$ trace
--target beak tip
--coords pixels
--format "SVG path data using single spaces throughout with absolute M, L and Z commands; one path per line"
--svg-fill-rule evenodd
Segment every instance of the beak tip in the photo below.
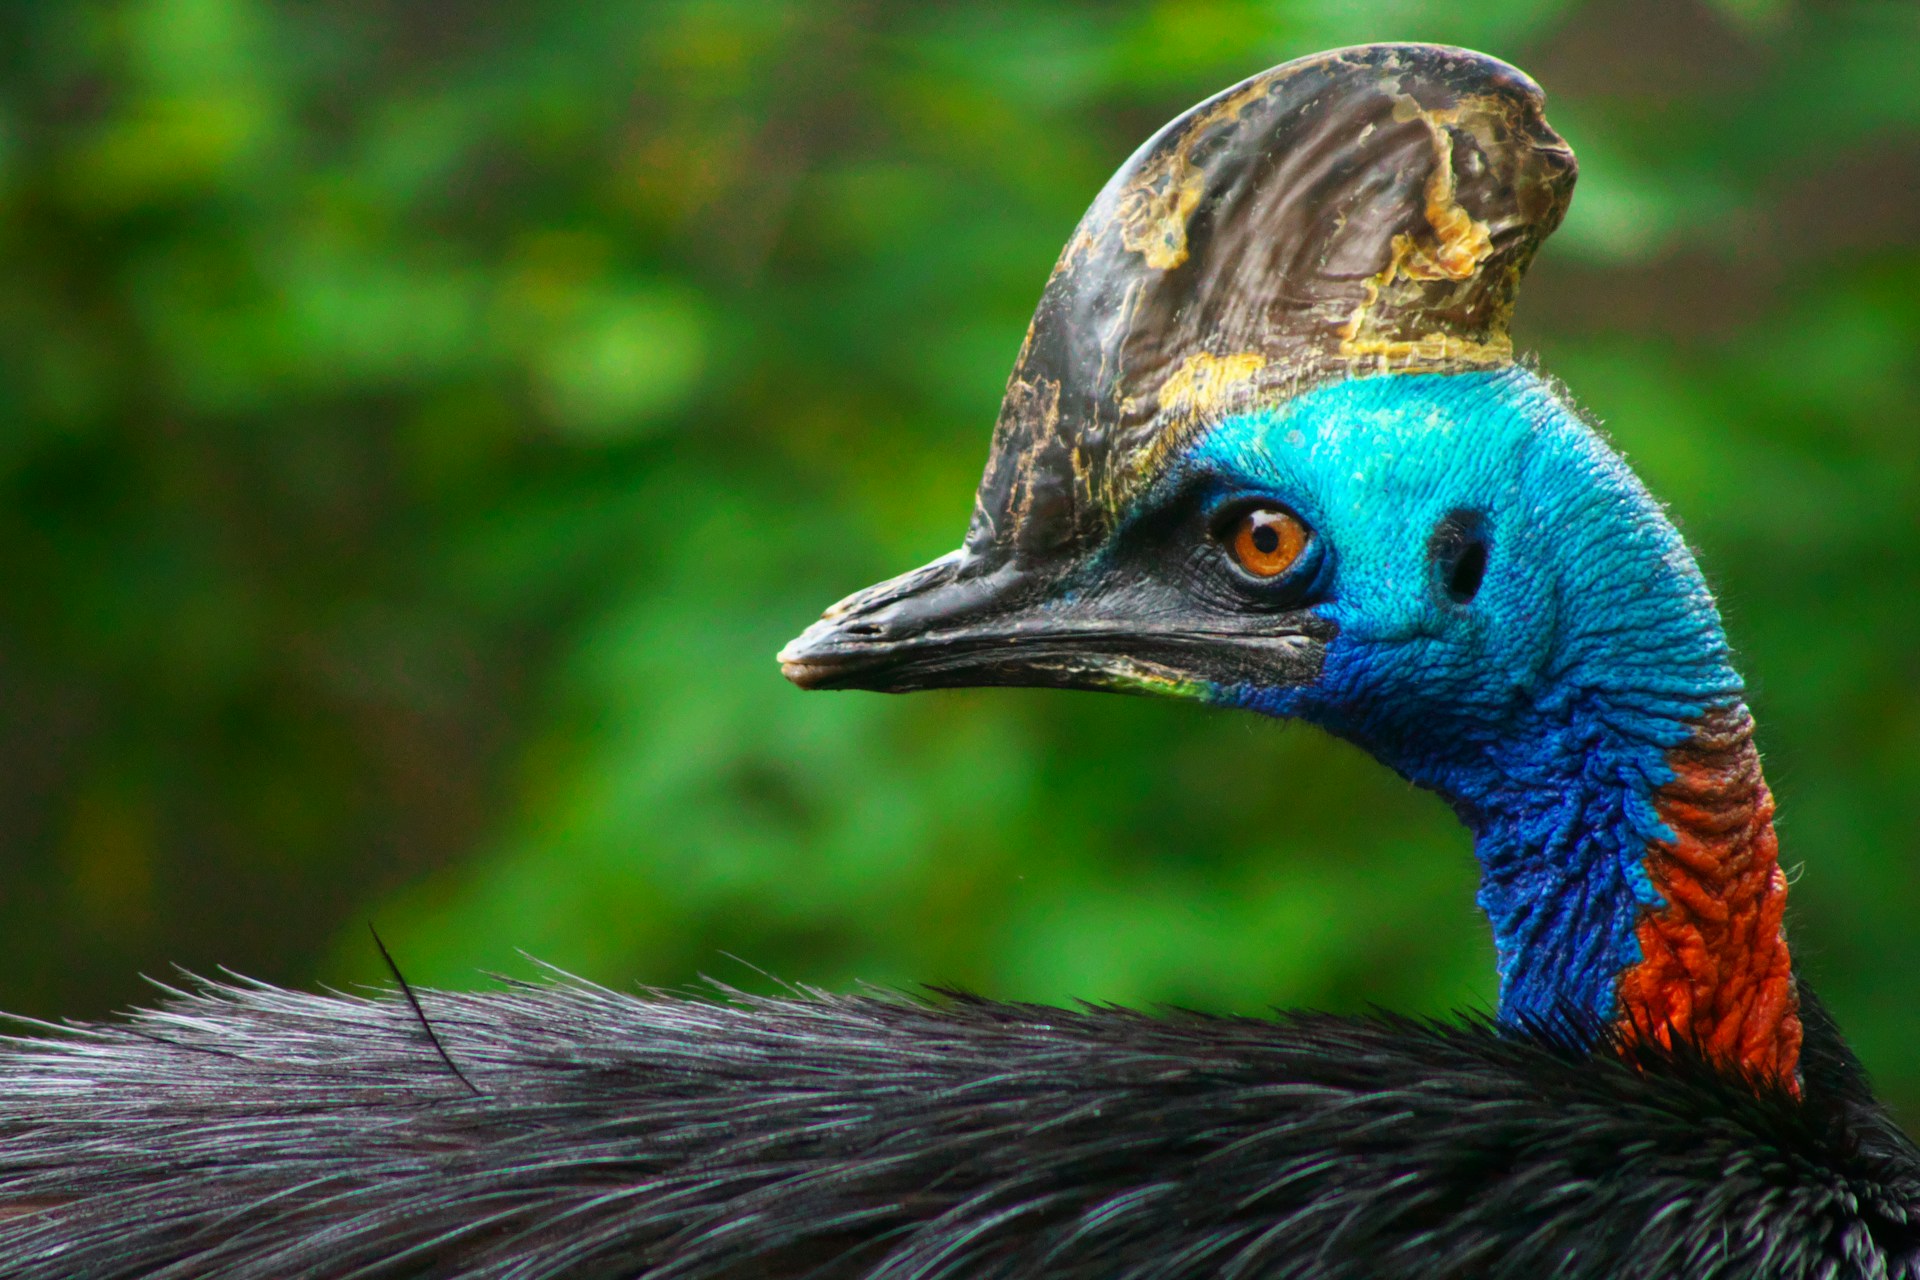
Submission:
M 817 689 L 824 681 L 827 674 L 827 667 L 819 662 L 810 660 L 804 647 L 795 642 L 782 649 L 776 657 L 782 676 L 802 690 Z
M 818 669 L 804 662 L 787 661 L 783 657 L 780 661 L 781 674 L 793 684 L 804 690 L 816 687 L 819 677 Z
M 821 633 L 832 631 L 830 619 L 823 618 L 784 646 L 776 656 L 782 675 L 796 686 L 804 690 L 820 688 L 827 680 L 833 667 L 831 662 L 822 660 Z
M 862 688 L 877 691 L 895 691 L 896 682 L 888 673 L 903 660 L 909 660 L 916 643 L 953 615 L 953 595 L 958 594 L 962 604 L 974 603 L 965 593 L 952 593 L 956 573 L 966 556 L 957 551 L 913 571 L 856 592 L 830 606 L 820 618 L 776 654 L 783 676 L 802 690 Z

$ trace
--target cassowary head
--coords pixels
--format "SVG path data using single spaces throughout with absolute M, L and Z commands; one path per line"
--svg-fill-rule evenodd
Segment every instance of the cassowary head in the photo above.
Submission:
M 842 600 L 780 655 L 786 675 L 802 687 L 898 691 L 969 685 L 1038 685 L 1166 694 L 1302 718 L 1349 738 L 1450 801 L 1475 833 L 1508 1019 L 1684 1035 L 1750 1071 L 1790 1076 L 1798 1038 L 1768 800 L 1715 608 L 1683 540 L 1629 470 L 1551 382 L 1515 362 L 1507 329 L 1521 275 L 1568 205 L 1576 168 L 1529 78 L 1490 57 L 1436 46 L 1385 45 L 1337 51 L 1277 67 L 1186 112 L 1141 148 L 1102 191 L 1055 266 L 1014 369 L 964 547 L 946 558 Z

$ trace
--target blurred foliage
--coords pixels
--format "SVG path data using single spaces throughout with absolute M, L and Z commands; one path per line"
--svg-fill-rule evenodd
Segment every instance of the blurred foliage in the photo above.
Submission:
M 1016 997 L 1443 1009 L 1489 1003 L 1493 979 L 1467 842 L 1442 805 L 1312 732 L 1146 701 L 1021 692 L 802 697 L 780 680 L 770 655 L 833 598 L 945 551 L 961 534 L 1004 377 L 1052 259 L 1104 177 L 1152 128 L 1211 91 L 1284 58 L 1359 39 L 1434 39 L 1486 48 L 1533 71 L 1584 164 L 1575 210 L 1533 275 L 1519 334 L 1591 406 L 1697 541 L 1742 646 L 1784 823 L 1797 955 L 1897 1099 L 1920 1108 L 1920 821 L 1920 92 L 1920 8 L 1907 3 L 1210 0 L 991 4 L 553 0 L 140 0 L 5 7 L 0 25 L 0 832 L 0 1005 L 35 1014 L 86 1014 L 141 996 L 136 973 L 224 964 L 283 982 L 379 980 L 364 924 L 375 919 L 416 980 L 462 985 L 532 955 L 610 982 L 945 981 Z

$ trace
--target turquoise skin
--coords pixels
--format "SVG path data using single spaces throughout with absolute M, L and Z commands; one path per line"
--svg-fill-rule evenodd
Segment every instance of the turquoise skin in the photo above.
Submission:
M 1667 753 L 1689 739 L 1703 714 L 1743 697 L 1714 601 L 1681 535 L 1623 461 L 1544 378 L 1518 367 L 1495 372 L 1370 377 L 1322 387 L 1274 409 L 1228 419 L 1196 440 L 1153 493 L 1201 478 L 1219 493 L 1269 497 L 1294 510 L 1314 531 L 1312 611 L 1338 627 L 1319 679 L 1305 686 L 1209 686 L 1211 700 L 1312 722 L 1361 745 L 1412 781 L 1442 794 L 1473 832 L 1483 876 L 1479 896 L 1498 946 L 1503 1021 L 1603 1026 L 1616 1015 L 1619 977 L 1642 958 L 1635 926 L 1661 898 L 1644 865 L 1648 844 L 1672 838 L 1654 793 L 1673 777 Z M 1487 549 L 1485 576 L 1466 603 L 1451 598 L 1435 555 L 1435 533 L 1450 519 L 1468 524 Z

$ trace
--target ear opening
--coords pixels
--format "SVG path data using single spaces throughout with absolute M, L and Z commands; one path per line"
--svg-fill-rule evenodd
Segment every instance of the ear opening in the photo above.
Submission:
M 1482 586 L 1490 562 L 1491 546 L 1483 513 L 1468 509 L 1455 509 L 1442 518 L 1429 538 L 1429 554 L 1436 593 L 1449 604 L 1459 607 L 1470 605 Z

